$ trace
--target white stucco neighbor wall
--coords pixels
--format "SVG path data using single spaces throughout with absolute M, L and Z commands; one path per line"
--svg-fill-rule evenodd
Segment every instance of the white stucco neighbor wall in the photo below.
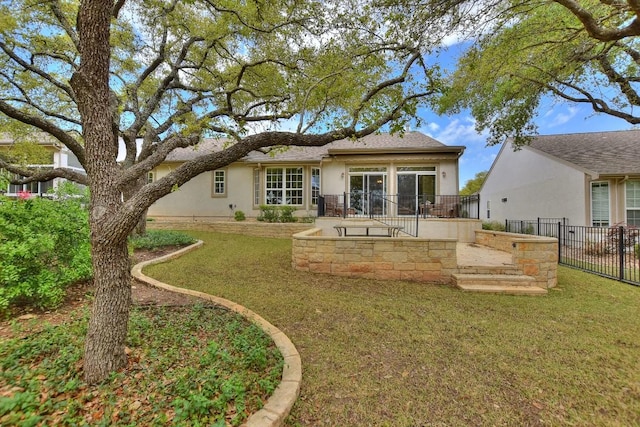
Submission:
M 480 219 L 485 220 L 503 222 L 507 219 L 561 218 L 566 216 L 572 225 L 586 225 L 586 207 L 588 184 L 585 172 L 558 161 L 530 148 L 526 147 L 514 152 L 510 146 L 503 146 L 481 190 Z

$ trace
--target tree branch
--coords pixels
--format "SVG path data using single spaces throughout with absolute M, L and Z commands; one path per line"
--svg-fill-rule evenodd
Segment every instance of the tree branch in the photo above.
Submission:
M 640 8 L 637 1 L 628 0 L 627 3 L 631 8 L 636 16 L 626 26 L 622 26 L 618 28 L 606 28 L 601 26 L 596 18 L 585 9 L 575 0 L 553 0 L 557 3 L 563 6 L 579 19 L 590 36 L 601 41 L 614 41 L 629 37 L 640 36 Z
M 9 117 L 17 120 L 25 124 L 33 126 L 51 135 L 72 151 L 77 158 L 81 165 L 85 166 L 85 152 L 84 147 L 73 138 L 69 134 L 52 123 L 41 118 L 24 112 L 17 109 L 4 101 L 0 100 L 0 111 Z
M 88 185 L 88 181 L 86 175 L 70 169 L 64 168 L 43 169 L 23 168 L 17 166 L 6 162 L 0 158 L 0 168 L 22 177 L 9 179 L 12 184 L 23 184 L 33 182 L 42 182 L 57 178 L 62 178 L 84 185 Z

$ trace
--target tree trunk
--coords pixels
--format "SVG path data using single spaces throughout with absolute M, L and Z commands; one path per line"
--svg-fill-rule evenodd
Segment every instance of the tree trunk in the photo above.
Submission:
M 84 375 L 87 382 L 91 384 L 105 379 L 110 373 L 126 366 L 125 342 L 127 334 L 129 313 L 131 301 L 131 280 L 127 245 L 126 241 L 116 244 L 102 244 L 93 239 L 92 248 L 95 296 L 85 344 Z
M 124 200 L 128 200 L 140 191 L 142 187 L 146 184 L 147 180 L 146 174 L 141 176 L 123 192 Z M 142 236 L 142 235 L 146 234 L 146 228 L 147 210 L 145 210 L 138 220 L 137 224 L 132 232 L 132 235 Z

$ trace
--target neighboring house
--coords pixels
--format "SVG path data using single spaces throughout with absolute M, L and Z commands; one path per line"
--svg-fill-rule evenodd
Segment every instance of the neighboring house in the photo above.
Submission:
M 296 207 L 298 216 L 316 216 L 319 201 L 332 196 L 350 194 L 350 208 L 361 214 L 369 207 L 361 198 L 373 194 L 409 196 L 414 205 L 409 207 L 415 212 L 416 195 L 457 195 L 459 186 L 458 177 L 458 160 L 465 148 L 461 146 L 447 146 L 419 132 L 408 132 L 402 137 L 385 134 L 370 135 L 357 141 L 341 140 L 322 147 L 291 147 L 273 154 L 254 152 L 225 168 L 202 174 L 153 204 L 148 215 L 156 217 L 227 217 L 240 210 L 250 217 L 258 217 L 261 205 L 287 205 Z M 210 139 L 202 141 L 196 148 L 177 149 L 158 167 L 151 172 L 149 179 L 160 179 L 180 164 L 204 154 L 220 150 L 225 141 Z
M 39 164 L 30 164 L 25 167 L 52 168 L 62 167 L 84 173 L 84 170 L 75 155 L 62 144 L 60 142 L 54 141 L 49 137 L 43 136 L 37 143 L 45 150 L 47 159 Z M 54 188 L 63 181 L 62 177 L 44 182 L 33 182 L 26 184 L 10 184 L 6 188 L 0 189 L 0 192 L 4 192 L 7 196 L 14 197 L 20 192 L 26 191 L 33 194 L 42 195 Z M 15 143 L 14 140 L 6 135 L 0 135 L 0 155 L 4 154 L 10 155 Z
M 640 226 L 640 130 L 538 136 L 528 145 L 515 152 L 510 141 L 505 142 L 493 164 L 480 191 L 481 219 L 495 221 L 544 218 L 568 218 L 570 225 L 605 226 L 620 224 Z

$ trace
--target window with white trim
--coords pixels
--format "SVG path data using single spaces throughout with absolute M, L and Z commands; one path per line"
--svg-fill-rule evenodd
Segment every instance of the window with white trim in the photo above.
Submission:
M 222 197 L 226 195 L 226 185 L 227 187 L 226 179 L 227 173 L 226 175 L 226 170 L 217 170 L 213 171 L 213 180 L 212 197 Z
M 49 190 L 53 188 L 53 179 L 43 182 L 32 182 L 24 184 L 9 184 L 7 194 L 10 195 L 16 195 L 21 192 L 25 192 L 38 195 L 46 194 Z M 19 178 L 20 176 L 14 174 L 14 178 Z
M 591 182 L 591 212 L 592 226 L 601 227 L 607 227 L 610 225 L 609 200 L 609 182 Z
M 311 205 L 316 206 L 318 205 L 319 195 L 320 197 L 321 191 L 320 168 L 311 168 Z
M 265 173 L 265 203 L 268 205 L 303 205 L 303 167 L 288 167 L 286 168 L 266 168 Z
M 625 196 L 626 206 L 626 221 L 628 225 L 640 226 L 640 180 L 630 180 L 625 182 L 625 190 L 626 198 Z
M 260 170 L 261 169 L 257 168 L 253 170 L 253 202 L 254 206 L 257 206 L 261 204 L 260 199 Z

